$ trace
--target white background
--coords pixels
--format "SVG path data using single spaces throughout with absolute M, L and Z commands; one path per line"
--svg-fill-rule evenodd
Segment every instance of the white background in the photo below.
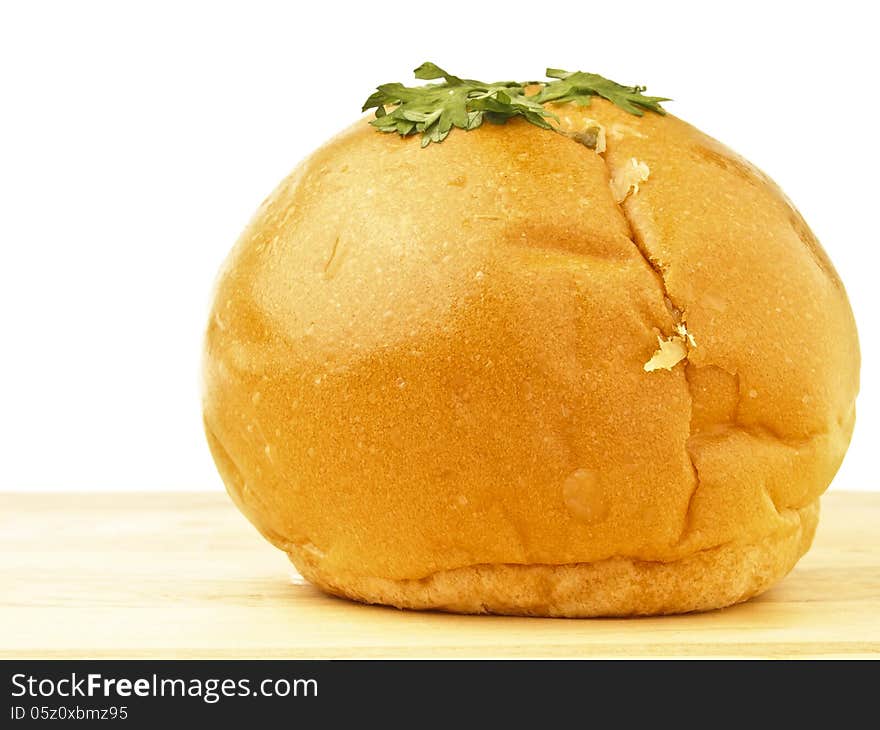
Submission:
M 411 69 L 428 58 L 461 75 L 479 78 L 540 78 L 546 65 L 597 72 L 624 83 L 648 83 L 650 93 L 676 98 L 667 108 L 738 150 L 775 178 L 793 199 L 826 247 L 846 284 L 858 320 L 863 351 L 863 382 L 854 442 L 833 489 L 880 489 L 876 460 L 880 423 L 878 247 L 876 190 L 880 176 L 876 25 L 867 2 L 773 3 L 577 2 L 312 3 L 4 2 L 0 8 L 0 481 L 0 489 L 221 489 L 201 433 L 198 374 L 201 342 L 215 271 L 253 211 L 283 176 L 314 147 L 358 116 L 360 104 L 378 82 L 411 81 Z

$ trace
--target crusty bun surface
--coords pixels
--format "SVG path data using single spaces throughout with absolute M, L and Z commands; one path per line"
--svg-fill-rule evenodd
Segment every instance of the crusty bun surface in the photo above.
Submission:
M 452 134 L 422 150 L 417 139 L 379 133 L 363 119 L 325 145 L 297 168 L 261 206 L 222 270 L 208 329 L 204 362 L 204 420 L 211 450 L 233 500 L 266 537 L 286 552 L 306 578 L 330 593 L 402 607 L 553 616 L 584 616 L 671 613 L 722 607 L 760 593 L 788 572 L 810 545 L 818 517 L 818 501 L 840 464 L 852 431 L 860 361 L 855 325 L 842 283 L 818 242 L 791 203 L 767 177 L 730 150 L 673 116 L 636 117 L 598 99 L 585 108 L 569 104 L 554 108 L 566 133 L 600 127 L 604 152 L 521 121 Z

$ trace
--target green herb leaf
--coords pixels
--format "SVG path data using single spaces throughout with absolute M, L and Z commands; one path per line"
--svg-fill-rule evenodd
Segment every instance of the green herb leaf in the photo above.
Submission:
M 406 87 L 398 83 L 380 85 L 365 103 L 362 110 L 375 109 L 375 119 L 370 123 L 382 132 L 395 132 L 403 136 L 418 133 L 422 134 L 422 146 L 445 139 L 453 126 L 470 131 L 480 126 L 484 118 L 497 123 L 503 123 L 515 116 L 522 116 L 538 126 L 551 128 L 545 117 L 556 118 L 553 114 L 545 109 L 535 98 L 526 96 L 522 85 L 515 82 L 502 82 L 490 83 L 460 78 L 449 73 L 433 63 L 425 62 L 414 71 L 416 78 L 424 80 L 444 79 L 444 82 L 417 87 Z M 393 106 L 393 110 L 387 111 L 384 106 Z
M 476 129 L 485 121 L 501 125 L 519 115 L 532 124 L 545 129 L 555 129 L 549 120 L 559 120 L 553 113 L 544 108 L 544 103 L 572 101 L 581 104 L 588 104 L 592 96 L 601 96 L 633 114 L 641 116 L 646 109 L 662 114 L 666 113 L 659 104 L 667 98 L 643 96 L 644 87 L 626 87 L 594 74 L 547 69 L 547 76 L 556 80 L 548 83 L 536 94 L 526 95 L 524 88 L 534 82 L 501 82 L 489 83 L 456 77 L 432 62 L 424 62 L 413 72 L 418 80 L 444 80 L 418 87 L 407 87 L 399 83 L 382 84 L 364 103 L 362 110 L 375 109 L 375 118 L 370 123 L 382 132 L 395 133 L 405 136 L 421 133 L 423 147 L 446 138 L 453 127 L 468 130 Z
M 641 117 L 646 109 L 662 115 L 666 113 L 659 103 L 670 100 L 663 97 L 644 96 L 645 86 L 624 86 L 596 74 L 581 72 L 568 72 L 563 70 L 549 68 L 545 71 L 547 76 L 556 80 L 546 84 L 536 97 L 540 103 L 556 102 L 554 103 L 573 102 L 583 105 L 589 105 L 592 96 L 599 96 L 613 103 L 628 112 Z
M 447 83 L 454 84 L 461 84 L 463 80 L 449 74 L 438 66 L 431 62 L 425 62 L 413 71 L 416 78 L 422 80 L 432 80 L 440 78 L 444 78 Z

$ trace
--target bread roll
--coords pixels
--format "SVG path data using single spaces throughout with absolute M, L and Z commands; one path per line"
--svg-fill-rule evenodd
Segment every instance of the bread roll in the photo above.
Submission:
M 839 466 L 852 433 L 859 366 L 858 336 L 844 287 L 824 251 L 796 209 L 773 182 L 741 157 L 672 115 L 633 116 L 597 98 L 590 106 L 556 105 L 561 134 L 518 121 L 451 133 L 445 141 L 421 149 L 417 139 L 379 133 L 363 118 L 310 156 L 264 201 L 222 269 L 208 328 L 204 364 L 204 422 L 211 450 L 232 499 L 266 538 L 286 552 L 307 580 L 332 594 L 405 608 L 550 616 L 623 616 L 708 610 L 754 597 L 790 571 L 811 544 L 820 498 Z M 584 129 L 592 129 L 591 148 L 582 143 Z

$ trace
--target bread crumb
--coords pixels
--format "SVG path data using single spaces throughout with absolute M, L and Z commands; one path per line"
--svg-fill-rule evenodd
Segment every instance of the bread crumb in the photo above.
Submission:
M 687 358 L 688 352 L 688 347 L 696 347 L 696 342 L 692 334 L 688 332 L 684 323 L 676 324 L 675 333 L 665 339 L 658 335 L 658 348 L 653 355 L 643 366 L 646 372 L 651 372 L 660 369 L 670 370 L 681 361 Z
M 614 170 L 610 183 L 613 197 L 618 204 L 622 203 L 629 195 L 638 193 L 640 184 L 648 180 L 650 170 L 647 164 L 632 157 L 628 164 Z
M 585 119 L 583 131 L 569 133 L 569 137 L 588 148 L 593 150 L 598 154 L 603 154 L 606 150 L 606 135 L 605 128 L 593 119 Z
M 684 323 L 680 323 L 675 326 L 675 331 L 683 338 L 684 338 L 691 347 L 696 347 L 696 343 L 695 339 L 691 333 L 687 329 Z

